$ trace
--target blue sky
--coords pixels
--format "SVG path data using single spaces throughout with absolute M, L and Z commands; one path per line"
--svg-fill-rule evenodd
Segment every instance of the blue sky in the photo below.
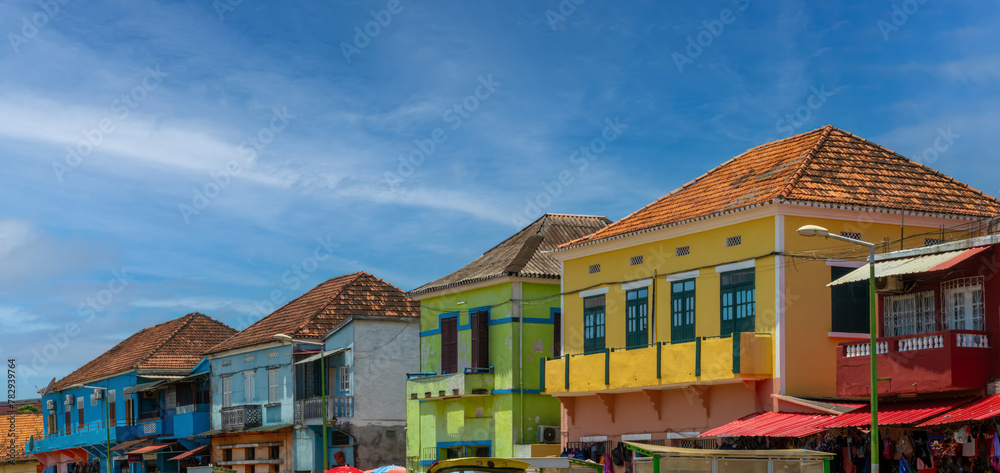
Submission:
M 0 158 L 0 357 L 18 359 L 20 398 L 66 374 L 141 328 L 198 310 L 239 329 L 327 278 L 363 269 L 407 290 L 457 269 L 544 211 L 604 215 L 616 220 L 754 145 L 831 124 L 902 153 L 995 196 L 998 191 L 1000 135 L 1000 30 L 1000 3 L 975 1 L 773 2 L 726 0 L 701 2 L 501 1 L 393 1 L 349 2 L 14 0 L 0 4 Z M 941 133 L 951 136 L 944 150 L 933 149 Z

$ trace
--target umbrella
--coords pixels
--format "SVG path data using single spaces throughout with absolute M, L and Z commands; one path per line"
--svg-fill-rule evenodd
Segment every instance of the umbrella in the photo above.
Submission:
M 406 473 L 406 469 L 403 467 L 395 465 L 386 465 L 388 466 L 377 467 L 379 468 L 364 471 L 363 473 Z
M 365 473 L 360 470 L 356 468 L 348 466 L 338 466 L 326 471 L 325 473 Z

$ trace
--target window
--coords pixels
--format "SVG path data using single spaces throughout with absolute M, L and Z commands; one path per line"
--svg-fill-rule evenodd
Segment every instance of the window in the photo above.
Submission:
M 97 394 L 93 393 L 89 395 L 90 403 L 91 406 L 95 406 L 99 403 L 98 402 Z
M 671 287 L 671 341 L 675 342 L 691 340 L 695 338 L 695 279 L 685 280 L 672 282 Z
M 721 285 L 720 289 L 721 297 L 721 335 L 725 336 L 738 332 L 755 332 L 755 274 L 753 269 L 720 273 Z
M 884 310 L 885 316 L 883 336 L 902 336 L 935 331 L 935 318 L 934 291 L 925 291 L 912 294 L 886 297 L 884 301 Z
M 69 435 L 72 431 L 71 426 L 71 405 L 65 405 L 65 433 Z
M 57 431 L 57 416 L 55 411 L 48 411 L 48 430 L 45 435 L 54 435 Z
M 176 408 L 177 404 L 177 392 L 176 387 L 171 387 L 167 389 L 166 398 L 166 408 L 169 409 Z
M 279 372 L 277 368 L 272 368 L 267 370 L 268 388 L 268 403 L 275 403 L 279 402 L 279 394 L 280 396 L 278 381 L 279 383 Z
M 561 357 L 561 337 L 562 333 L 561 320 L 561 312 L 556 310 L 553 314 L 553 356 L 557 357 Z
M 869 282 L 865 280 L 831 287 L 831 331 L 837 332 L 864 333 L 869 333 L 869 314 L 870 310 L 869 287 Z M 837 267 L 831 267 L 831 280 L 836 280 L 853 271 L 853 268 Z
M 605 295 L 596 296 L 584 298 L 584 353 L 590 353 L 605 350 Z
M 631 290 L 626 292 L 626 348 L 640 348 L 648 345 L 648 288 L 640 288 L 642 289 Z
M 254 371 L 244 371 L 244 404 L 250 404 L 255 402 L 254 393 Z
M 351 390 L 350 366 L 340 366 L 339 368 L 338 375 L 339 387 L 338 391 L 344 394 L 350 394 Z
M 983 276 L 961 278 L 942 283 L 943 311 L 945 326 L 948 330 L 984 330 Z
M 77 399 L 78 421 L 78 425 L 82 427 L 85 423 L 84 418 L 84 401 L 85 397 L 79 396 Z
M 280 459 L 280 447 L 278 446 L 270 446 L 269 450 L 270 450 L 269 454 L 270 452 L 269 458 L 272 459 Z
M 109 412 L 110 424 L 112 427 L 116 426 L 116 390 L 109 390 L 107 393 L 107 399 Z
M 488 369 L 490 365 L 489 354 L 489 322 L 490 318 L 488 310 L 483 310 L 470 313 L 472 351 L 471 368 Z
M 442 374 L 451 373 L 456 373 L 458 364 L 457 361 L 458 348 L 457 339 L 457 323 L 458 317 L 456 316 L 441 319 L 441 370 Z
M 232 375 L 222 377 L 222 407 L 226 408 L 232 406 Z

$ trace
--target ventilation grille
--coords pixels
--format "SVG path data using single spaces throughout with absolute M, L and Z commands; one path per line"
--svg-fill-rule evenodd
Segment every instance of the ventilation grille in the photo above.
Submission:
M 630 264 L 631 266 L 640 265 L 644 263 L 644 259 L 643 255 L 637 255 L 639 256 L 634 256 L 630 258 Z
M 270 359 L 278 357 L 279 353 L 280 352 L 275 351 L 273 352 L 269 352 L 267 356 L 268 356 L 268 359 Z
M 252 355 L 246 355 L 244 358 L 244 363 L 249 363 L 254 361 L 254 356 Z
M 690 254 L 690 247 L 688 246 L 684 246 L 680 247 L 677 247 L 675 251 L 676 256 L 684 256 Z
M 856 240 L 861 240 L 863 235 L 859 232 L 841 232 L 840 235 L 844 237 L 849 238 Z
M 944 239 L 934 238 L 925 238 L 924 241 L 924 246 L 931 246 L 940 244 L 944 243 Z
M 601 271 L 601 266 L 598 262 L 598 264 L 594 264 L 589 266 L 588 271 L 589 274 L 592 274 L 597 273 Z
M 221 365 L 224 367 L 228 367 L 231 366 L 231 360 L 224 360 L 226 361 L 222 361 Z
M 736 236 L 726 238 L 726 247 L 730 247 L 740 245 L 742 242 L 742 238 L 740 234 Z

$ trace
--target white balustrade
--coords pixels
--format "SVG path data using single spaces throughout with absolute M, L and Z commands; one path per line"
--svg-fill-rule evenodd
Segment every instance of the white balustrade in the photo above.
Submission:
M 987 335 L 978 334 L 956 333 L 956 346 L 959 347 L 982 348 L 989 348 L 989 343 Z
M 944 347 L 944 336 L 940 334 L 932 334 L 928 335 L 921 335 L 897 340 L 897 351 L 907 351 L 922 350 L 940 348 Z

